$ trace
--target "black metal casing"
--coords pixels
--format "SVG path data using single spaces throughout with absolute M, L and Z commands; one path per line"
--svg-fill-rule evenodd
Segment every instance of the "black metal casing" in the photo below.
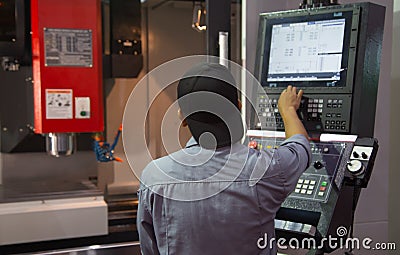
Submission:
M 339 5 L 317 8 L 260 14 L 259 38 L 257 47 L 255 75 L 264 87 L 265 91 L 270 99 L 277 99 L 284 88 L 289 84 L 305 90 L 300 112 L 304 112 L 300 117 L 313 138 L 323 133 L 355 134 L 366 137 L 372 137 L 374 132 L 374 125 L 378 86 L 385 11 L 385 7 L 371 3 L 358 3 L 354 4 Z M 340 86 L 328 86 L 320 82 L 309 82 L 287 81 L 272 87 L 265 81 L 268 68 L 269 51 L 271 34 L 271 25 L 293 21 L 309 21 L 315 18 L 321 20 L 321 15 L 331 14 L 333 18 L 338 12 L 344 16 L 352 15 L 346 18 L 346 22 L 343 52 L 343 66 L 345 74 L 342 78 Z M 264 109 L 274 107 L 273 105 L 260 103 L 256 109 L 259 121 L 254 118 L 250 121 L 258 128 L 262 128 L 283 130 L 283 125 L 279 115 L 272 115 L 273 119 L 267 119 L 262 114 Z M 308 114 L 309 105 L 313 106 L 314 99 L 322 99 L 316 114 Z M 328 103 L 328 100 L 342 102 L 337 104 Z

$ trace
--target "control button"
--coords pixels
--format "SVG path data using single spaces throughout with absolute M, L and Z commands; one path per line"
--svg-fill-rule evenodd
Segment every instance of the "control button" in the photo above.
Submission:
M 316 181 L 312 180 L 310 182 L 311 185 L 315 185 L 316 183 Z
M 312 193 L 312 190 L 308 190 L 307 193 L 309 195 L 313 194 Z
M 332 103 L 332 99 L 328 99 L 328 103 Z
M 318 196 L 323 196 L 324 194 L 324 192 L 320 192 L 319 191 Z
M 332 103 L 337 104 L 338 102 L 338 100 L 336 99 L 332 101 L 334 102 Z
M 343 116 L 339 113 L 337 113 L 336 116 L 337 118 L 341 118 Z
M 300 193 L 303 194 L 307 193 L 306 192 L 306 190 L 302 189 Z
M 315 100 L 311 98 L 307 101 L 310 103 L 313 103 L 314 101 Z
M 322 186 L 326 187 L 328 183 L 325 181 L 324 180 L 321 184 L 321 186 Z
M 338 103 L 341 104 L 343 103 L 343 100 L 338 100 Z
M 311 185 L 309 185 L 308 189 L 313 190 L 315 186 Z
M 327 106 L 328 108 L 332 108 L 332 104 L 329 104 L 328 102 Z
M 301 188 L 302 186 L 302 184 L 298 184 L 297 183 L 296 188 Z
M 304 184 L 309 184 L 310 180 L 304 180 Z
M 336 122 L 337 125 L 340 125 L 341 122 L 338 120 Z
M 319 103 L 322 104 L 323 104 L 324 100 L 323 99 L 319 99 Z
M 320 169 L 324 167 L 324 165 L 319 161 L 315 161 L 313 165 L 315 169 L 319 170 Z
M 302 188 L 304 189 L 308 189 L 308 185 L 304 185 L 303 183 Z
M 303 183 L 304 180 L 303 179 L 299 179 L 298 183 Z
M 295 189 L 295 193 L 299 193 L 300 191 L 300 189 Z
M 329 125 L 325 125 L 325 129 L 329 129 Z
M 330 115 L 332 114 L 328 113 L 327 112 L 326 117 L 330 118 L 332 116 Z
M 336 130 L 340 130 L 341 127 L 340 126 L 336 126 Z
M 329 152 L 329 148 L 328 147 L 324 147 L 323 150 L 324 153 L 328 153 Z
M 326 187 L 320 187 L 320 191 L 325 191 L 326 189 Z
M 355 158 L 359 158 L 360 156 L 355 150 L 353 153 L 353 157 Z
M 335 129 L 335 126 L 331 125 L 330 128 L 331 129 Z
M 326 119 L 325 124 L 330 124 L 330 122 L 331 121 L 327 120 Z
M 361 156 L 363 159 L 368 159 L 368 155 L 364 152 L 363 153 L 362 151 Z
M 250 141 L 248 145 L 248 147 L 255 149 L 256 149 L 258 145 L 257 141 Z
M 319 110 L 318 108 L 318 112 L 321 113 L 323 112 L 323 109 L 320 108 Z
M 342 126 L 341 129 L 344 130 L 347 128 L 344 126 Z
M 334 108 L 337 108 L 339 106 L 336 104 L 332 104 L 333 109 Z

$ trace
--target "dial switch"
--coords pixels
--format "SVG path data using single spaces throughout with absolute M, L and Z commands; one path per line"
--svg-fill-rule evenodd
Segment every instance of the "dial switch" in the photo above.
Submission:
M 315 169 L 319 170 L 320 169 L 324 167 L 324 165 L 319 161 L 315 161 L 313 165 Z
M 363 173 L 364 172 L 364 168 L 361 162 L 362 161 L 356 160 L 351 160 L 351 161 L 347 163 L 347 168 L 350 173 L 354 175 L 359 175 Z

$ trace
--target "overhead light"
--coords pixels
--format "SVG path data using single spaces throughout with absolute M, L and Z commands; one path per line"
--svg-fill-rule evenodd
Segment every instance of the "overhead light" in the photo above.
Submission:
M 203 4 L 202 2 L 194 2 L 193 7 L 193 17 L 192 28 L 199 32 L 207 30 L 206 29 L 206 9 Z

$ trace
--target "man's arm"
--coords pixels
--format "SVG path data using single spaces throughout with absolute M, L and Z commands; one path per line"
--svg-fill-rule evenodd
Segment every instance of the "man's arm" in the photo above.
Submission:
M 285 126 L 285 130 L 286 138 L 290 138 L 292 136 L 297 134 L 301 134 L 308 138 L 308 135 L 302 123 L 298 117 L 296 112 L 299 107 L 302 95 L 303 95 L 303 91 L 301 90 L 297 93 L 296 87 L 289 85 L 287 89 L 282 92 L 278 102 L 278 107 L 283 120 Z

